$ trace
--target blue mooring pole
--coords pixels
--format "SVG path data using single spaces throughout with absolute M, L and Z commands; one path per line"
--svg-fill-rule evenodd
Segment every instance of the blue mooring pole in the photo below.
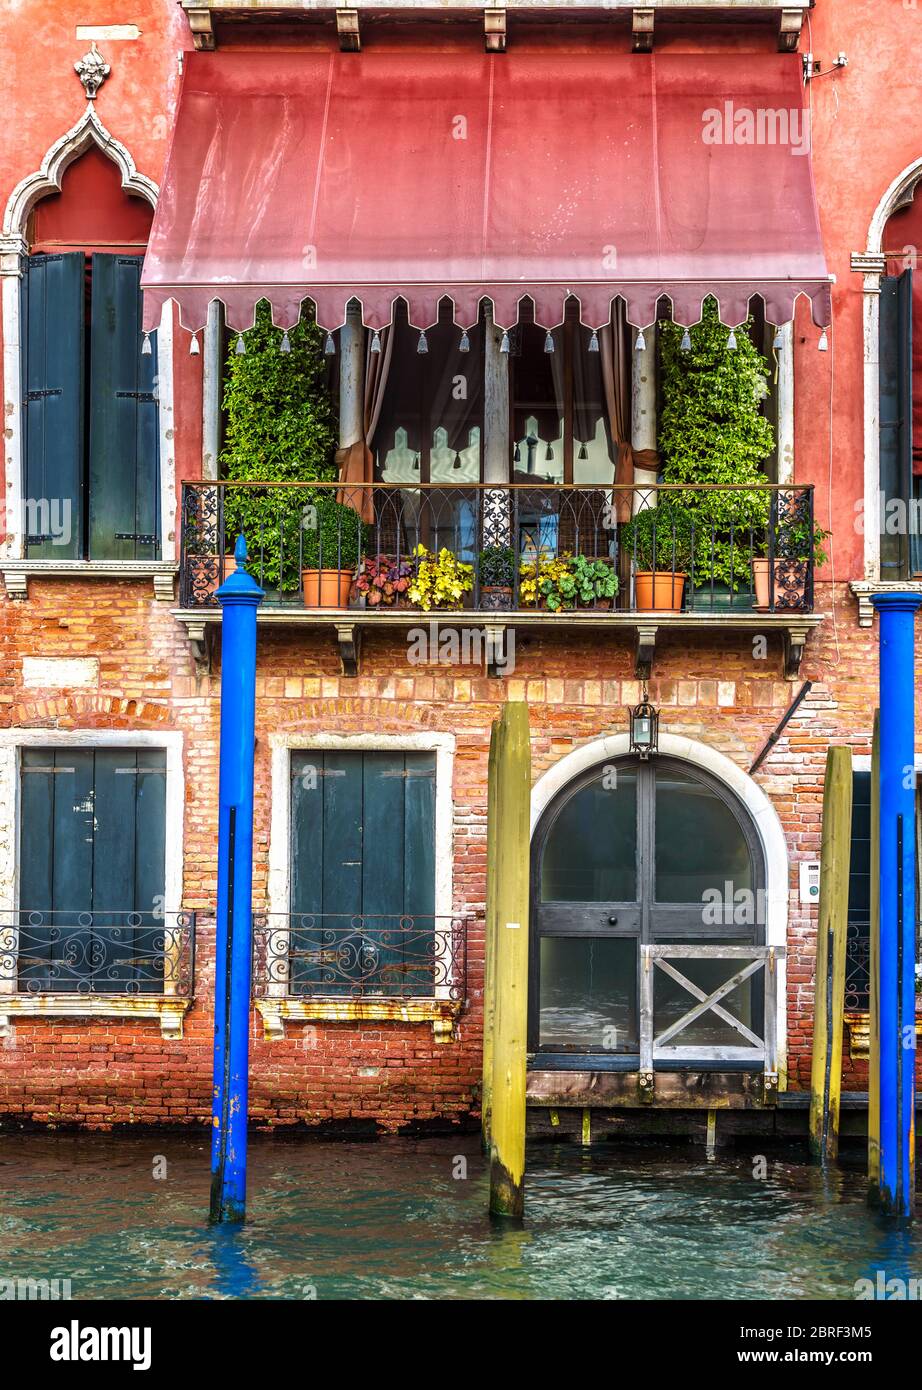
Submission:
M 880 793 L 879 1026 L 880 1167 L 879 1199 L 882 1212 L 906 1221 L 912 1218 L 914 1200 L 915 1015 L 915 837 L 914 720 L 914 616 L 922 595 L 893 592 L 872 596 L 880 621 Z
M 235 546 L 236 569 L 215 594 L 222 607 L 222 632 L 218 857 L 212 1142 L 211 1222 L 242 1222 L 245 1218 L 248 1096 L 248 1034 L 251 1002 L 252 911 L 251 907 L 255 714 L 256 616 L 264 594 L 244 567 L 247 556 L 245 539 L 241 534 Z

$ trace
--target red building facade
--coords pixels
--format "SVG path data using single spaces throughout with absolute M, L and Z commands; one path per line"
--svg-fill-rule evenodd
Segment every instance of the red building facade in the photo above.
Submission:
M 688 23 L 665 7 L 641 11 L 563 6 L 546 22 L 513 6 L 493 19 L 496 65 L 520 48 L 578 59 L 589 47 L 644 65 L 680 55 L 754 65 L 810 52 L 821 65 L 804 89 L 822 249 L 833 283 L 825 352 L 805 298 L 777 343 L 772 320 L 759 341 L 777 374 L 770 382 L 775 442 L 768 481 L 812 491 L 816 522 L 831 533 L 808 612 L 713 611 L 694 624 L 636 614 L 535 614 L 516 625 L 514 670 L 489 662 L 496 612 L 481 611 L 482 659 L 410 660 L 406 621 L 373 622 L 349 609 L 291 621 L 281 606 L 259 626 L 254 891 L 258 968 L 251 1048 L 251 1110 L 257 1125 L 386 1130 L 466 1123 L 478 1115 L 481 1072 L 489 730 L 505 699 L 529 703 L 536 857 L 533 944 L 545 980 L 532 983 L 537 1018 L 530 1088 L 536 1125 L 554 1109 L 610 1111 L 636 1103 L 636 1041 L 601 1040 L 578 1029 L 636 1030 L 636 1001 L 611 1006 L 625 986 L 620 942 L 685 940 L 650 884 L 621 885 L 617 848 L 593 861 L 579 920 L 552 915 L 574 895 L 545 889 L 593 831 L 595 783 L 613 765 L 630 804 L 630 846 L 646 842 L 661 874 L 677 873 L 664 828 L 691 854 L 696 830 L 723 850 L 668 901 L 694 900 L 709 873 L 754 893 L 758 920 L 728 916 L 714 939 L 774 948 L 778 1086 L 809 1087 L 816 916 L 799 869 L 819 858 L 826 748 L 844 742 L 866 781 L 877 686 L 876 632 L 869 597 L 883 583 L 915 584 L 915 544 L 898 516 L 913 514 L 915 474 L 903 407 L 911 398 L 910 281 L 896 282 L 915 257 L 913 193 L 922 168 L 914 127 L 914 11 L 822 0 L 795 26 L 790 9 L 758 14 L 728 2 Z M 216 6 L 146 0 L 126 25 L 96 0 L 40 19 L 27 4 L 3 20 L 15 99 L 0 168 L 7 522 L 0 610 L 0 991 L 0 1108 L 7 1121 L 64 1124 L 205 1123 L 210 1113 L 220 649 L 214 616 L 191 601 L 185 484 L 220 478 L 220 378 L 238 323 L 200 325 L 166 307 L 150 354 L 142 354 L 138 274 L 161 198 L 175 195 L 166 168 L 184 64 L 349 52 L 354 14 L 363 56 L 403 51 L 484 61 L 480 13 L 389 27 L 371 11 L 283 12 L 258 26 Z M 405 916 L 430 920 L 420 950 L 436 969 L 420 987 L 411 947 L 402 965 L 409 988 L 357 989 L 354 971 L 323 989 L 325 929 L 359 921 L 346 951 L 392 950 L 373 923 Z M 866 1087 L 866 1010 L 860 944 L 852 955 L 845 1086 Z M 658 772 L 629 758 L 628 717 L 644 690 L 660 715 Z M 615 902 L 624 920 L 602 943 L 590 987 L 578 944 Z M 66 543 L 56 492 L 33 485 L 51 467 L 80 480 Z M 712 1067 L 711 1095 L 761 1105 L 745 1070 Z M 560 447 L 577 473 L 587 436 L 548 433 L 523 394 L 523 419 L 538 419 L 542 455 Z M 652 482 L 642 454 L 657 442 L 639 415 L 634 381 L 634 482 Z M 341 451 L 349 450 L 345 340 L 336 336 Z M 813 685 L 758 770 L 748 771 L 806 679 Z M 862 937 L 861 829 L 855 813 L 854 938 Z M 657 1098 L 666 1106 L 689 1104 L 683 1086 L 657 1074 Z M 531 436 L 512 399 L 506 454 Z M 766 1020 L 753 993 L 737 1003 L 757 1034 Z M 396 437 L 386 463 L 399 487 L 407 452 Z M 483 442 L 474 488 L 498 483 Z M 897 84 L 878 59 L 884 47 L 904 55 Z M 105 377 L 107 363 L 131 359 L 130 381 Z M 588 788 L 566 839 L 565 808 Z M 310 898 L 311 874 L 331 886 L 322 901 Z M 298 798 L 321 787 L 320 811 Z M 369 322 L 358 359 L 371 363 Z M 440 443 L 424 444 L 430 470 Z

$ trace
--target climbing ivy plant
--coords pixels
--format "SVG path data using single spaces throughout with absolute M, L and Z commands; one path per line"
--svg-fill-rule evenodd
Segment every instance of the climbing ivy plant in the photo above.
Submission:
M 232 337 L 226 362 L 223 399 L 226 420 L 224 446 L 220 457 L 222 476 L 229 480 L 263 482 L 307 482 L 336 481 L 334 407 L 327 384 L 323 332 L 312 320 L 304 318 L 288 332 L 289 352 L 281 352 L 282 332 L 272 325 L 270 306 L 263 300 L 258 306 L 254 326 L 243 334 L 244 352 L 237 351 L 238 338 Z M 241 530 L 246 537 L 254 570 L 261 552 L 263 581 L 286 592 L 298 589 L 302 533 L 307 508 L 333 500 L 328 491 L 298 488 L 226 489 L 224 493 L 226 544 L 229 551 Z
M 762 466 L 774 448 L 774 429 L 759 409 L 768 392 L 767 364 L 750 336 L 751 321 L 735 330 L 736 349 L 727 349 L 729 329 L 719 321 L 716 300 L 706 299 L 701 322 L 689 329 L 691 348 L 682 351 L 683 327 L 671 322 L 661 322 L 659 335 L 662 400 L 659 429 L 659 445 L 664 483 L 765 484 L 767 479 Z M 713 578 L 734 588 L 749 586 L 750 526 L 757 555 L 764 544 L 770 511 L 768 492 L 681 492 L 660 494 L 667 506 L 683 510 L 694 523 L 695 532 L 694 576 L 699 585 Z

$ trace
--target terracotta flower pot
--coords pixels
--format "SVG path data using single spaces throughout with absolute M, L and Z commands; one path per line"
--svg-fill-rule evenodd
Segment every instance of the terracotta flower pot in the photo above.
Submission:
M 807 563 L 778 559 L 772 561 L 774 568 L 774 608 L 796 608 L 802 606 L 806 587 Z M 769 559 L 762 557 L 752 559 L 755 600 L 753 607 L 758 611 L 768 611 L 772 595 L 770 591 Z
M 635 605 L 637 611 L 654 611 L 681 612 L 684 588 L 687 577 L 685 573 L 666 571 L 640 571 L 635 574 Z
M 507 610 L 512 608 L 512 598 L 513 594 L 512 587 L 507 585 L 483 585 L 480 591 L 480 608 L 488 611 Z
M 308 608 L 347 608 L 353 577 L 352 570 L 322 569 L 320 570 L 302 570 L 303 605 Z

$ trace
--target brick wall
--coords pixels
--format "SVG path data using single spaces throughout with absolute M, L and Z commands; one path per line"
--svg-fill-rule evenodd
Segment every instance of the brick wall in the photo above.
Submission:
M 486 678 L 472 667 L 426 668 L 408 665 L 403 637 L 382 632 L 365 635 L 360 677 L 342 678 L 333 636 L 304 628 L 261 630 L 258 655 L 255 832 L 255 902 L 265 897 L 271 803 L 268 735 L 282 731 L 350 733 L 451 732 L 456 740 L 454 771 L 453 883 L 456 912 L 482 912 L 485 888 L 486 766 L 491 722 L 504 698 L 529 700 L 535 778 L 577 745 L 626 728 L 626 708 L 640 698 L 629 634 L 572 635 L 563 623 L 518 636 L 515 671 L 506 681 Z M 31 580 L 28 602 L 0 602 L 0 724 L 63 729 L 170 729 L 184 732 L 185 827 L 168 826 L 168 836 L 184 834 L 184 907 L 214 911 L 220 650 L 211 676 L 197 675 L 184 631 L 143 582 Z M 437 1043 L 428 1024 L 288 1022 L 285 1039 L 266 1041 L 254 1013 L 251 1059 L 253 1121 L 262 1126 L 333 1124 L 395 1130 L 411 1125 L 460 1122 L 476 1111 L 480 1069 L 483 923 L 475 920 L 468 942 L 468 1004 L 452 1041 Z M 207 923 L 199 929 L 195 997 L 182 1040 L 163 1040 L 157 1020 L 19 1019 L 0 1049 L 0 1113 L 15 1119 L 104 1127 L 129 1122 L 202 1123 L 210 1111 L 214 927 Z M 858 629 L 855 603 L 843 587 L 820 594 L 817 607 L 835 612 L 809 640 L 801 676 L 815 682 L 811 694 L 756 777 L 778 812 L 787 839 L 792 891 L 788 946 L 789 1078 L 792 1087 L 808 1086 L 815 912 L 796 903 L 797 863 L 819 857 L 824 759 L 829 742 L 844 742 L 867 754 L 877 693 L 876 630 Z M 662 636 L 649 693 L 661 712 L 661 730 L 706 742 L 746 769 L 800 687 L 783 679 L 780 637 L 771 637 L 765 659 L 755 659 L 750 635 L 722 631 L 706 637 Z M 99 688 L 63 691 L 22 688 L 22 656 L 99 657 Z M 866 1085 L 866 1066 L 850 1061 L 846 1044 L 846 1087 Z

